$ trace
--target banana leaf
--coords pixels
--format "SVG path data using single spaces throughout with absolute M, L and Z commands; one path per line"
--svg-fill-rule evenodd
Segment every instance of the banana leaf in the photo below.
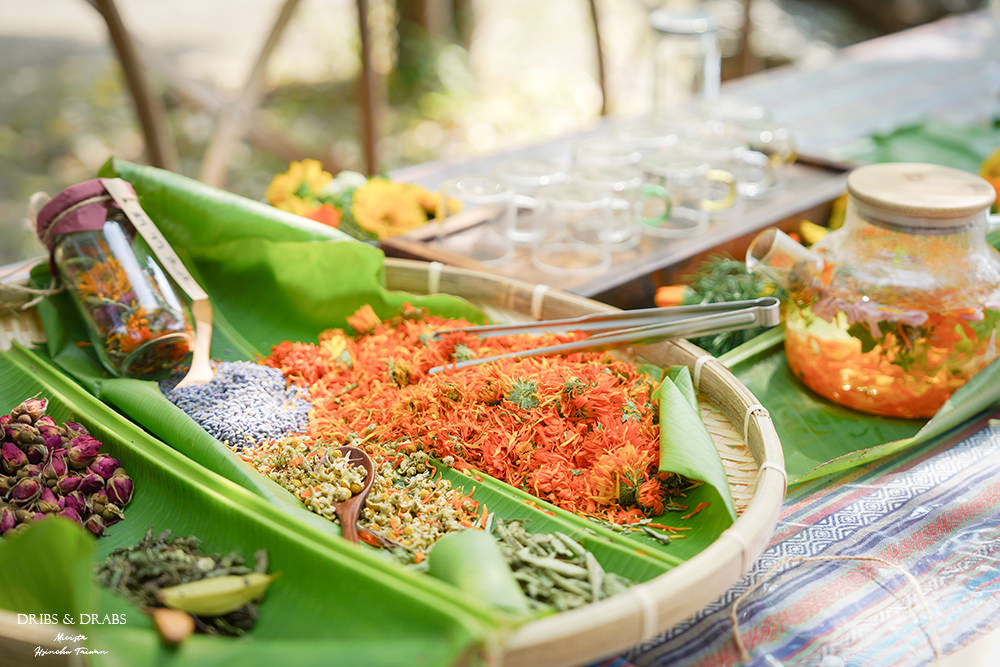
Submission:
M 948 166 L 977 174 L 980 165 L 1000 144 L 1000 119 L 972 124 L 960 124 L 932 118 L 920 122 L 900 127 L 884 133 L 878 133 L 838 149 L 835 157 L 858 162 L 925 162 Z
M 899 419 L 866 414 L 836 404 L 812 392 L 794 376 L 787 363 L 783 348 L 784 330 L 776 328 L 723 355 L 720 359 L 754 394 L 768 411 L 781 441 L 790 485 L 859 466 L 936 439 L 1000 401 L 1000 359 L 982 370 L 952 396 L 930 420 Z
M 511 621 L 454 597 L 450 588 L 425 577 L 418 577 L 339 540 L 322 543 L 305 537 L 269 503 L 231 482 L 195 464 L 133 425 L 24 348 L 0 353 L 0 411 L 7 412 L 24 399 L 40 394 L 50 400 L 48 413 L 59 422 L 77 420 L 105 445 L 101 448 L 120 460 L 136 484 L 133 500 L 125 509 L 125 519 L 108 529 L 107 536 L 96 540 L 73 522 L 46 518 L 20 535 L 0 540 L 0 564 L 6 564 L 7 579 L 0 591 L 0 605 L 15 613 L 60 613 L 78 621 L 71 629 L 88 636 L 88 648 L 108 653 L 88 656 L 94 665 L 232 664 L 241 659 L 256 665 L 263 655 L 287 664 L 324 664 L 332 659 L 345 664 L 449 664 L 479 656 L 511 626 Z M 266 548 L 271 570 L 283 573 L 267 592 L 256 627 L 244 638 L 193 636 L 176 651 L 163 646 L 143 612 L 109 592 L 96 590 L 88 577 L 94 564 L 116 548 L 137 543 L 149 527 L 201 538 L 207 552 L 239 552 L 251 563 L 256 549 Z M 125 614 L 125 625 L 79 623 L 80 614 Z

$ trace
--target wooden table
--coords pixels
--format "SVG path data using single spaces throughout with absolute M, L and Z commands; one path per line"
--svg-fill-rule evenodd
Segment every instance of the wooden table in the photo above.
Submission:
M 723 85 L 723 95 L 768 107 L 795 132 L 803 160 L 787 169 L 787 188 L 766 199 L 743 202 L 743 210 L 726 221 L 713 222 L 706 233 L 690 238 L 673 240 L 645 237 L 637 249 L 617 254 L 609 271 L 588 276 L 569 278 L 539 271 L 531 265 L 525 248 L 520 248 L 511 261 L 500 267 L 484 267 L 468 257 L 467 248 L 478 232 L 475 228 L 447 237 L 446 243 L 434 245 L 402 237 L 386 240 L 383 248 L 392 256 L 414 257 L 485 270 L 556 287 L 625 308 L 648 307 L 657 286 L 681 281 L 707 254 L 724 253 L 741 258 L 751 238 L 770 224 L 791 230 L 801 219 L 824 222 L 832 200 L 843 192 L 846 174 L 841 148 L 879 131 L 884 131 L 932 114 L 970 119 L 999 112 L 1000 64 L 993 26 L 986 11 L 949 18 L 847 48 L 834 55 L 830 62 L 770 70 Z M 457 161 L 437 161 L 394 171 L 393 178 L 434 188 L 451 177 L 490 173 L 498 163 L 507 159 L 541 157 L 567 162 L 572 144 L 582 138 L 611 131 L 622 120 L 607 120 L 587 131 L 498 154 Z

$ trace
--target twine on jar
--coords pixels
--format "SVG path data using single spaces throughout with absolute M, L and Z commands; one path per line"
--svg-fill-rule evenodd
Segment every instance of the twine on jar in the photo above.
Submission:
M 28 310 L 36 306 L 44 298 L 62 291 L 63 287 L 57 285 L 57 277 L 53 274 L 50 278 L 49 288 L 34 288 L 22 283 L 8 281 L 10 277 L 30 269 L 46 260 L 46 255 L 29 259 L 12 266 L 6 271 L 0 274 L 0 314 L 5 315 L 14 314 Z M 29 197 L 28 212 L 31 224 L 35 226 L 38 213 L 41 209 L 51 198 L 45 192 L 37 192 Z
M 774 574 L 776 570 L 790 563 L 799 562 L 857 561 L 862 562 L 874 562 L 896 570 L 904 575 L 913 588 L 927 618 L 931 618 L 930 606 L 917 579 L 909 572 L 899 565 L 881 557 L 871 556 L 856 556 L 834 555 L 832 556 L 793 556 L 781 558 L 773 565 L 749 588 L 740 595 L 733 603 L 730 610 L 730 618 L 733 629 L 733 638 L 743 662 L 749 662 L 751 658 L 741 636 L 737 612 L 742 601 L 754 592 Z M 934 653 L 936 662 L 941 660 L 943 654 L 940 641 L 932 626 L 928 623 L 924 628 Z

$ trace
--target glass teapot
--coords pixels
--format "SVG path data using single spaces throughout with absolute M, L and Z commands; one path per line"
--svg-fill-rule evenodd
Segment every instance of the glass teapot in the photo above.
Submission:
M 775 228 L 763 231 L 747 250 L 747 268 L 767 275 L 787 291 L 785 352 L 791 369 L 810 389 L 840 404 L 866 412 L 897 417 L 930 418 L 955 390 L 1000 354 L 997 337 L 1000 329 L 1000 254 L 987 243 L 988 212 L 997 195 L 985 179 L 954 169 L 921 163 L 887 163 L 861 167 L 848 174 L 846 222 L 808 250 Z

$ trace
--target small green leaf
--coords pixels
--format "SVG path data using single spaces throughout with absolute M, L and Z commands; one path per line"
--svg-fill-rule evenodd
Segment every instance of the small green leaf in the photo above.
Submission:
M 512 383 L 510 391 L 506 397 L 507 400 L 524 409 L 531 409 L 537 407 L 540 401 L 537 395 L 538 385 L 537 381 L 518 379 Z

